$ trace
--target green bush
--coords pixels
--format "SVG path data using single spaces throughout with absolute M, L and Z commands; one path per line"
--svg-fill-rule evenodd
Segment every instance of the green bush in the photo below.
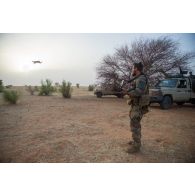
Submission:
M 48 79 L 45 80 L 47 81 L 41 81 L 41 85 L 39 93 L 39 95 L 46 95 L 47 96 L 53 94 L 51 93 L 55 91 L 53 86 L 52 85 L 52 81 Z
M 63 80 L 62 85 L 60 87 L 60 91 L 62 94 L 64 98 L 71 98 L 72 90 L 71 83 L 69 82 L 67 82 Z
M 58 87 L 54 86 L 53 88 L 53 92 L 56 92 L 57 94 L 58 90 Z
M 3 93 L 3 97 L 5 101 L 11 103 L 12 104 L 16 104 L 19 98 L 19 96 L 20 96 L 18 91 L 12 90 L 4 90 Z
M 4 81 L 0 80 L 0 92 L 3 92 L 4 89 L 3 82 Z
M 93 91 L 95 87 L 94 85 L 89 85 L 88 87 L 88 91 Z
M 77 82 L 76 87 L 79 88 L 80 86 L 79 82 L 78 84 Z

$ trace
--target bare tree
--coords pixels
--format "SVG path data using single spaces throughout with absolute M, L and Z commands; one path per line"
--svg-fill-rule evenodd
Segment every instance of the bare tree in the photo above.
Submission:
M 102 85 L 113 85 L 114 88 L 119 88 L 120 84 L 122 80 L 130 78 L 131 73 L 132 69 L 133 63 L 138 62 L 142 62 L 144 65 L 144 72 L 149 78 L 150 84 L 154 84 L 160 79 L 166 77 L 168 73 L 177 69 L 180 67 L 185 69 L 189 69 L 189 64 L 191 60 L 195 57 L 195 53 L 185 53 L 181 52 L 179 48 L 179 44 L 175 41 L 168 37 L 160 37 L 156 39 L 141 39 L 134 42 L 130 46 L 126 45 L 116 49 L 114 54 L 105 56 L 102 61 L 97 68 L 98 79 Z

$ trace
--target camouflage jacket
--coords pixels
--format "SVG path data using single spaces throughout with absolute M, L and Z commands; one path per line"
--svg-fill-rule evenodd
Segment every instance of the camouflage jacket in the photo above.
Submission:
M 133 81 L 133 90 L 132 90 L 129 92 L 128 93 L 130 96 L 134 101 L 134 102 L 138 102 L 140 97 L 143 95 L 148 94 L 149 94 L 149 88 L 148 81 L 145 75 L 143 74 L 141 74 L 138 78 Z

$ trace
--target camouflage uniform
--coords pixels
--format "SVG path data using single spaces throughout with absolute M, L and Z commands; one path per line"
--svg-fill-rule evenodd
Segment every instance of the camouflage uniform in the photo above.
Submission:
M 139 151 L 141 144 L 141 120 L 143 116 L 144 112 L 144 109 L 141 105 L 140 107 L 139 101 L 142 95 L 149 94 L 149 91 L 147 79 L 145 75 L 143 74 L 142 74 L 134 81 L 133 86 L 134 84 L 134 89 L 129 92 L 130 98 L 132 99 L 131 104 L 132 102 L 129 114 L 130 120 L 130 126 L 132 134 L 133 142 L 129 143 L 133 146 L 129 150 L 129 152 L 134 152 Z

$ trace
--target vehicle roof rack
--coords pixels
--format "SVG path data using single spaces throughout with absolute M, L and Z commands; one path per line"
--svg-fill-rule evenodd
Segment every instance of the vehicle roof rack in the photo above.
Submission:
M 167 78 L 190 78 L 195 79 L 195 75 L 183 76 L 185 75 L 179 74 L 177 75 L 167 75 L 166 79 Z
M 167 78 L 180 78 L 185 76 L 182 74 L 178 74 L 176 75 L 167 75 Z
M 191 71 L 186 70 L 182 70 L 180 66 L 179 68 L 180 72 L 179 74 L 169 74 L 165 77 L 168 78 L 190 78 L 195 79 L 195 75 L 193 75 Z

